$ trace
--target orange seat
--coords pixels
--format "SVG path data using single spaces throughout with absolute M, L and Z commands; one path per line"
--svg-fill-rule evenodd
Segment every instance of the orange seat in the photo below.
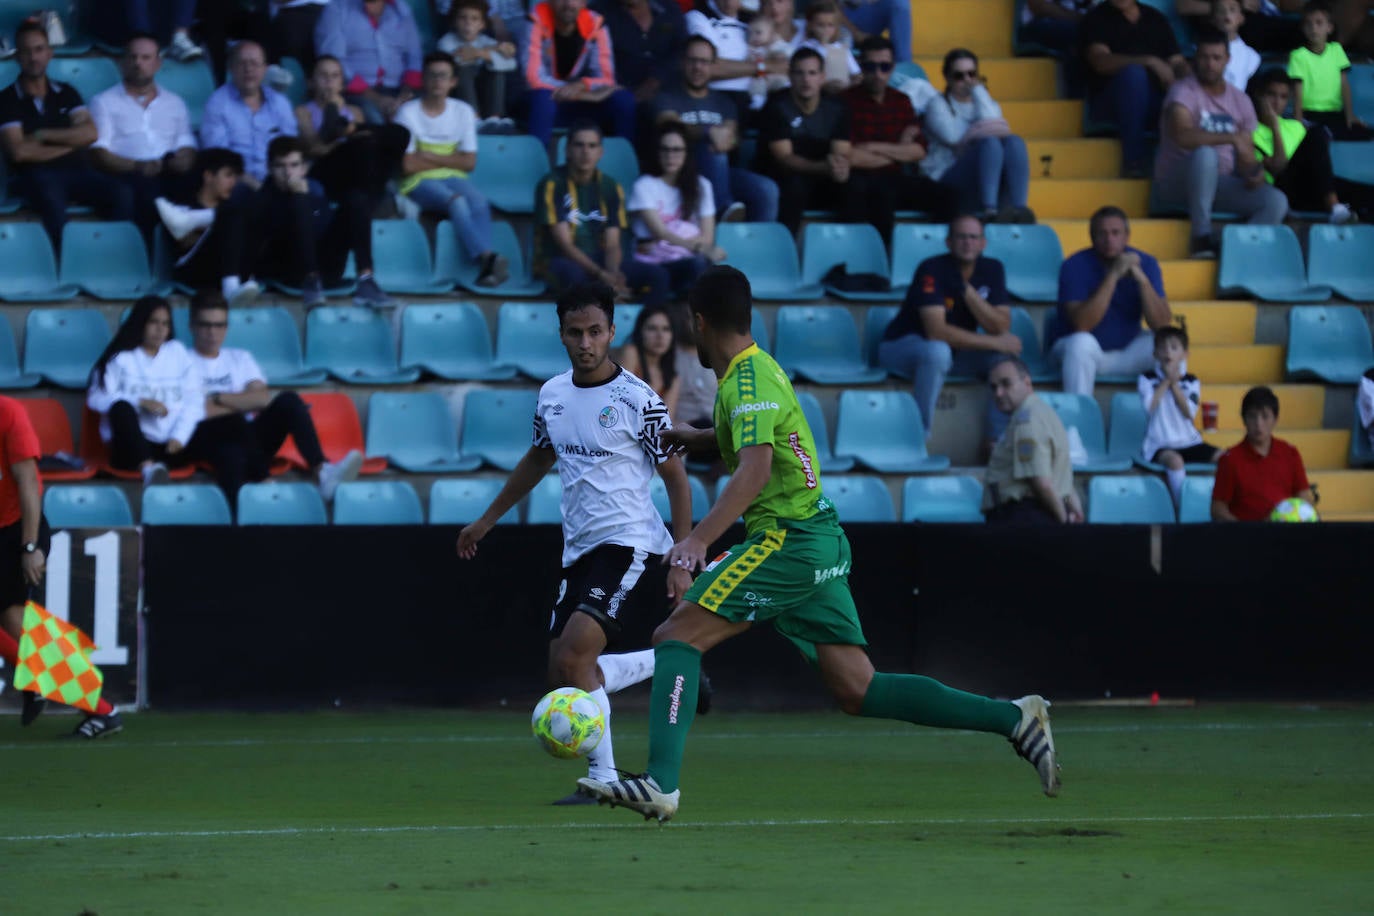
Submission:
M 327 392 L 323 393 L 302 393 L 301 398 L 309 408 L 325 458 L 331 462 L 340 460 L 351 450 L 364 451 L 364 438 L 360 419 L 351 397 L 345 393 Z M 309 470 L 309 466 L 300 453 L 292 437 L 288 436 L 275 457 L 272 472 L 275 476 L 292 469 Z M 384 457 L 365 458 L 360 472 L 368 475 L 386 470 L 387 463 Z
M 99 431 L 100 415 L 84 406 L 80 446 L 80 456 L 86 463 L 88 469 L 92 468 L 120 479 L 138 480 L 142 477 L 140 470 L 115 469 L 110 464 L 108 446 L 101 437 Z M 182 480 L 190 478 L 195 472 L 196 467 L 188 465 L 181 467 L 169 469 L 171 479 Z
M 42 457 L 49 457 L 61 454 L 75 456 L 76 452 L 69 420 L 66 411 L 57 400 L 50 398 L 26 398 L 17 400 L 24 408 L 39 440 Z M 40 461 L 40 477 L 46 482 L 55 482 L 91 479 L 97 472 L 97 468 L 88 464 L 84 469 L 44 469 Z

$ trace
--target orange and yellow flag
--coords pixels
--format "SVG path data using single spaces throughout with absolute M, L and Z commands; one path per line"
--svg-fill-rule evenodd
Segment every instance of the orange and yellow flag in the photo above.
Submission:
M 34 692 L 48 699 L 95 713 L 103 685 L 103 675 L 89 658 L 96 647 L 92 640 L 78 628 L 52 614 L 30 600 L 25 607 L 14 684 L 17 689 Z

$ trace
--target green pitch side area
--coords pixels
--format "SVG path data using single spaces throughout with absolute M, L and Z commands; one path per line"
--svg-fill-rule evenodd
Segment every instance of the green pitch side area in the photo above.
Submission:
M 1205 706 L 1193 709 L 1054 709 L 1064 786 L 1061 799 L 1043 798 L 1033 771 L 1000 738 L 849 719 L 837 714 L 715 714 L 699 719 L 688 750 L 679 819 L 661 827 L 624 810 L 552 807 L 548 803 L 570 791 L 584 764 L 550 759 L 529 738 L 527 712 L 324 713 L 312 715 L 130 715 L 125 733 L 95 744 L 56 741 L 76 720 L 49 714 L 22 732 L 14 720 L 0 721 L 0 756 L 7 786 L 0 818 L 0 911 L 9 916 L 91 913 L 401 914 L 420 913 L 1187 913 L 1358 913 L 1374 905 L 1374 707 Z M 624 702 L 614 724 L 620 765 L 641 768 L 646 755 L 646 714 Z

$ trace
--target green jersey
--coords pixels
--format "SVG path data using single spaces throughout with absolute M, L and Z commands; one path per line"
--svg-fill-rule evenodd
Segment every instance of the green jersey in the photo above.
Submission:
M 754 344 L 735 356 L 719 383 L 714 412 L 715 431 L 721 455 L 731 474 L 739 465 L 738 451 L 746 447 L 768 444 L 774 448 L 769 480 L 743 514 L 750 536 L 765 530 L 789 526 L 784 523 L 805 521 L 832 506 L 822 495 L 819 463 L 813 437 L 789 379 L 774 359 Z

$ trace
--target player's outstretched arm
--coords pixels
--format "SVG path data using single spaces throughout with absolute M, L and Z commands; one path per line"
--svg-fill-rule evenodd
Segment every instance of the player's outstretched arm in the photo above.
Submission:
M 773 449 L 771 444 L 744 447 L 738 452 L 739 464 L 716 503 L 688 537 L 676 544 L 665 558 L 665 563 L 691 571 L 704 569 L 707 551 L 745 511 L 767 483 L 771 472 Z
M 713 429 L 697 429 L 683 424 L 660 433 L 660 439 L 664 447 L 674 454 L 689 453 L 706 457 L 719 457 L 719 447 Z
M 552 449 L 532 445 L 512 472 L 506 483 L 480 518 L 462 529 L 458 538 L 456 548 L 458 555 L 464 559 L 471 559 L 476 555 L 478 543 L 503 515 L 525 497 L 552 468 L 556 462 L 556 455 Z
M 680 458 L 670 457 L 658 466 L 658 472 L 664 481 L 669 499 L 673 540 L 678 543 L 688 537 L 691 531 L 692 508 L 690 487 L 687 474 Z M 680 600 L 690 586 L 692 579 L 691 574 L 683 566 L 671 566 L 667 578 L 667 595 L 671 601 Z

